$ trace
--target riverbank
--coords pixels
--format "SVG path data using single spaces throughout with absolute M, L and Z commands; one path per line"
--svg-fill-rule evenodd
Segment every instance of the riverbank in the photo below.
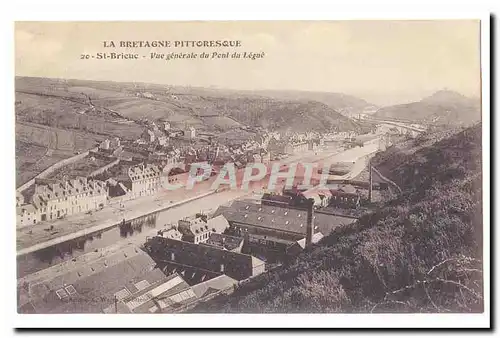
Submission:
M 212 177 L 207 181 L 197 184 L 197 189 L 193 190 L 179 189 L 181 190 L 162 192 L 157 194 L 123 202 L 123 206 L 119 207 L 111 205 L 106 206 L 103 210 L 98 211 L 91 215 L 83 214 L 76 215 L 69 218 L 50 223 L 33 225 L 29 228 L 17 229 L 17 257 L 83 236 L 118 225 L 124 219 L 129 220 L 160 211 L 170 209 L 213 194 L 219 194 L 209 188 L 216 177 Z M 292 156 L 281 162 L 288 164 L 301 160 L 309 162 L 316 162 L 335 157 L 344 158 L 353 156 L 357 158 L 372 152 L 366 149 L 360 148 L 343 151 L 339 149 L 331 149 L 320 154 L 309 152 Z M 235 198 L 241 196 L 242 194 L 235 194 Z M 53 229 L 48 228 L 52 225 Z
M 79 214 L 64 219 L 49 223 L 42 223 L 34 225 L 28 228 L 22 228 L 17 230 L 17 256 L 22 255 L 98 231 L 106 229 L 118 225 L 124 218 L 128 221 L 141 216 L 152 213 L 175 207 L 206 196 L 216 192 L 209 190 L 208 182 L 203 182 L 206 187 L 205 191 L 195 190 L 182 190 L 174 192 L 169 191 L 124 202 L 122 207 L 111 205 L 106 206 L 104 209 L 95 212 L 91 215 L 85 214 Z

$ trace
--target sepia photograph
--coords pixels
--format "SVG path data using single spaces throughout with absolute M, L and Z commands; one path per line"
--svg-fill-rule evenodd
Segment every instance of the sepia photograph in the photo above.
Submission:
M 98 314 L 105 317 L 120 314 L 173 315 L 228 314 L 449 314 L 483 314 L 490 309 L 484 284 L 489 282 L 489 258 L 484 258 L 485 229 L 491 227 L 483 219 L 483 143 L 484 118 L 481 53 L 484 19 L 386 20 L 274 21 L 15 21 L 15 171 L 16 207 L 15 229 L 17 313 L 21 316 Z

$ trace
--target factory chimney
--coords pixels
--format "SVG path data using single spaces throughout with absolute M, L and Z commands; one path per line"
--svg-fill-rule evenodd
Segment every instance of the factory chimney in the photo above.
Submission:
M 307 209 L 307 218 L 306 239 L 306 247 L 308 247 L 312 245 L 312 241 L 314 233 L 314 219 L 313 221 L 314 215 L 314 210 L 313 205 L 314 207 L 314 199 L 310 198 L 306 201 Z
M 373 183 L 373 178 L 372 171 L 373 171 L 370 159 L 368 164 L 369 172 L 369 203 L 373 202 L 372 201 L 372 197 Z

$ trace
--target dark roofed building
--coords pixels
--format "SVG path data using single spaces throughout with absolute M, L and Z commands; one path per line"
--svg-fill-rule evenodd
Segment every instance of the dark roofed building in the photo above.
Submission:
M 342 188 L 337 190 L 331 190 L 331 205 L 336 207 L 347 208 L 353 208 L 358 209 L 361 205 L 361 193 L 357 192 L 355 188 L 351 186 L 342 186 Z
M 284 207 L 288 206 L 293 204 L 294 200 L 292 196 L 288 195 L 280 195 L 268 193 L 264 193 L 261 199 L 261 204 L 266 205 Z
M 240 280 L 248 278 L 259 274 L 265 271 L 265 263 L 262 261 L 252 256 L 225 250 L 209 245 L 201 245 L 157 236 L 148 240 L 145 245 L 146 250 L 153 258 L 159 262 L 173 263 L 181 265 L 185 265 L 227 275 L 235 279 Z
M 195 285 L 206 281 L 221 275 L 221 273 L 195 267 L 187 265 L 180 264 L 170 261 L 165 261 L 161 262 L 158 262 L 158 265 L 166 275 L 178 274 L 190 285 Z
M 165 274 L 159 269 L 155 267 L 156 263 L 144 252 L 135 246 L 129 246 L 112 254 L 61 273 L 48 280 L 32 283 L 28 290 L 21 290 L 25 293 L 23 299 L 27 300 L 20 305 L 20 311 L 31 308 L 35 313 L 101 313 L 115 302 L 141 291 L 147 286 L 152 285 L 166 278 Z
M 222 215 L 218 215 L 207 220 L 207 224 L 209 229 L 210 230 L 214 233 L 222 233 L 227 229 L 228 229 L 230 225 L 226 218 Z
M 202 244 L 210 245 L 227 250 L 235 252 L 240 252 L 243 245 L 243 238 L 239 237 L 236 237 L 228 235 L 215 233 L 211 233 L 206 243 Z
M 290 241 L 297 241 L 305 237 L 307 225 L 307 211 L 303 209 L 260 204 L 253 200 L 234 200 L 230 206 L 221 206 L 216 210 L 215 215 L 223 215 L 227 220 L 231 226 L 230 230 L 231 234 L 239 236 L 244 236 L 248 233 L 279 238 Z M 320 232 L 325 235 L 329 234 L 332 230 L 338 226 L 354 222 L 356 220 L 351 217 L 345 217 L 327 214 L 316 210 L 313 217 L 314 227 L 314 232 Z

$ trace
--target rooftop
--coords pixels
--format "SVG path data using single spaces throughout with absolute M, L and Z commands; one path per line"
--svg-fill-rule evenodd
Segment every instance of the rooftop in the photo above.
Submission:
M 177 274 L 173 274 L 153 284 L 150 284 L 146 281 L 139 282 L 141 290 L 133 294 L 124 295 L 120 300 L 124 306 L 121 307 L 122 311 L 118 310 L 119 312 L 148 313 L 163 311 L 175 304 L 189 299 L 196 298 L 189 285 L 184 281 L 182 277 Z M 106 313 L 114 313 L 115 311 L 114 304 L 112 304 L 103 311 Z M 186 290 L 190 295 L 190 297 L 183 297 Z
M 265 263 L 259 260 L 255 260 L 252 256 L 235 252 L 229 251 L 208 245 L 201 245 L 157 236 L 149 240 L 145 245 L 147 249 L 156 260 L 184 265 L 189 265 L 192 267 L 204 269 L 213 272 L 225 273 L 234 278 L 240 279 L 249 278 L 248 274 L 254 268 Z
M 198 298 L 205 296 L 209 293 L 227 289 L 238 284 L 238 281 L 226 275 L 221 275 L 202 283 L 193 286 L 192 289 Z
M 243 238 L 226 235 L 217 233 L 211 233 L 207 242 L 207 244 L 216 246 L 231 251 L 236 249 L 241 246 L 242 243 L 244 239 Z
M 32 198 L 34 207 L 39 208 L 47 204 L 47 201 L 59 199 L 77 195 L 92 195 L 107 194 L 107 190 L 106 183 L 98 180 L 88 180 L 84 177 L 79 177 L 75 179 L 48 185 L 35 185 L 35 192 Z
M 165 274 L 159 269 L 155 268 L 155 263 L 145 252 L 134 246 L 129 246 L 113 254 L 63 272 L 46 280 L 39 281 L 30 285 L 28 290 L 24 290 L 27 301 L 37 313 L 99 313 L 110 304 L 114 302 L 115 295 L 119 297 L 137 292 L 144 284 L 153 284 L 165 278 Z M 21 306 L 26 304 L 18 304 Z
M 253 200 L 234 200 L 230 206 L 221 206 L 216 210 L 215 215 L 223 215 L 230 222 L 236 222 L 256 226 L 290 232 L 296 234 L 305 235 L 307 226 L 307 211 L 290 207 L 281 207 L 269 205 L 264 205 L 257 203 Z M 321 232 L 324 234 L 329 234 L 331 230 L 340 225 L 351 223 L 356 220 L 350 218 L 330 215 L 316 211 L 313 218 L 315 228 L 315 232 Z

